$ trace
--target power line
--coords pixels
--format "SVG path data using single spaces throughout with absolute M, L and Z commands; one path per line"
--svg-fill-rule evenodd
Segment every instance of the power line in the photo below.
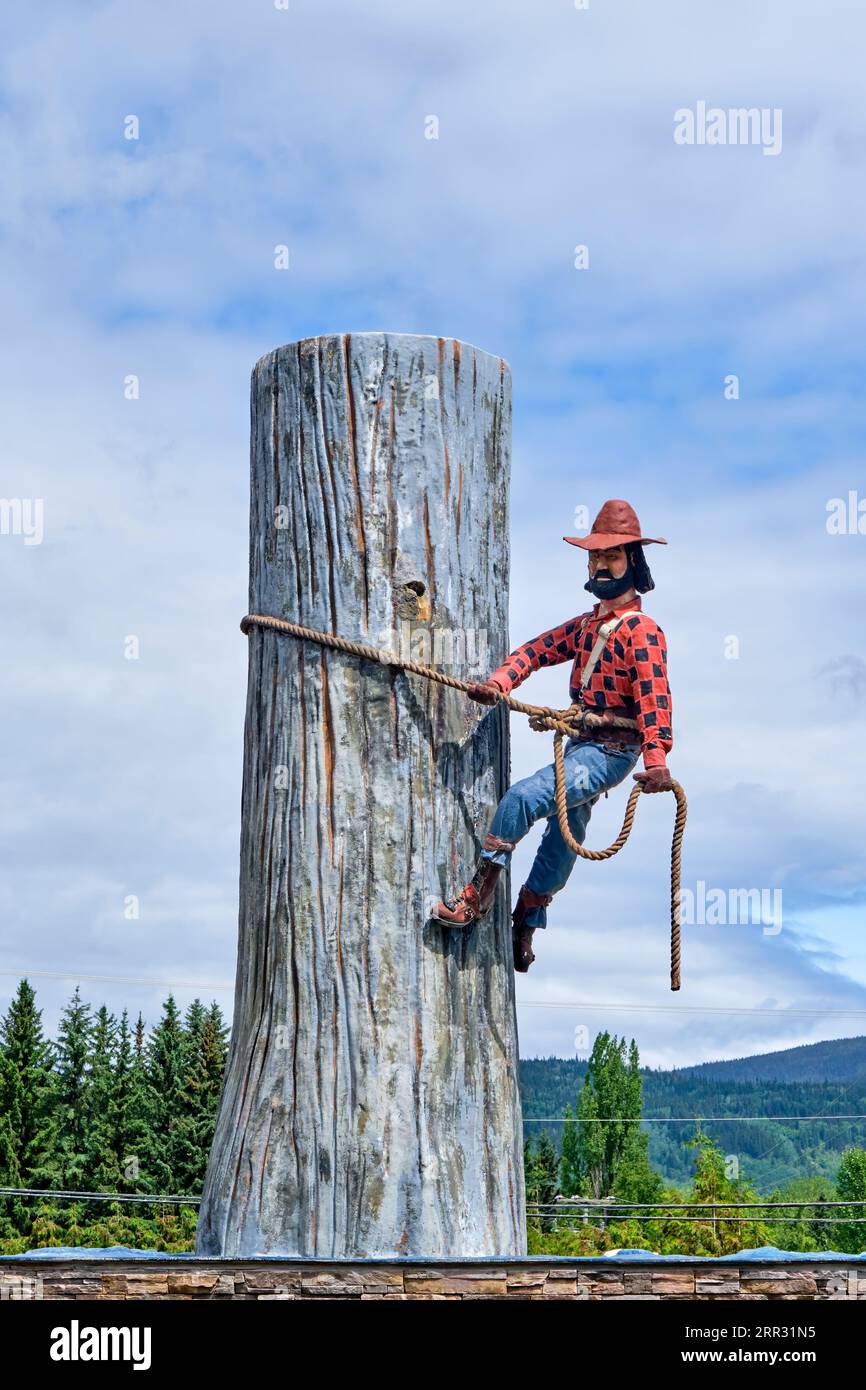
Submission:
M 728 1211 L 747 1210 L 774 1211 L 778 1209 L 852 1208 L 866 1206 L 866 1201 L 731 1203 L 598 1203 L 595 1212 L 586 1203 L 586 1214 L 578 1198 L 571 1205 L 527 1203 L 527 1215 L 548 1219 L 591 1222 L 591 1217 L 611 1223 L 622 1223 L 626 1221 L 724 1221 L 729 1223 L 752 1224 L 762 1221 L 768 1224 L 866 1224 L 866 1217 L 792 1217 L 760 1216 L 740 1217 L 728 1215 Z M 51 1198 L 63 1200 L 120 1202 L 150 1205 L 200 1205 L 202 1198 L 171 1194 L 120 1194 L 41 1189 L 26 1189 L 0 1187 L 0 1196 Z M 701 1214 L 692 1215 L 663 1215 L 662 1212 L 680 1212 L 688 1208 Z M 659 1211 L 657 1216 L 641 1216 L 633 1213 L 650 1210 Z
M 790 1224 L 805 1224 L 811 1226 L 817 1224 L 862 1224 L 866 1225 L 866 1218 L 774 1217 L 738 1217 L 725 1215 L 709 1216 L 650 1216 L 630 1215 L 622 1218 L 606 1216 L 599 1218 L 610 1223 L 637 1222 L 658 1222 L 662 1221 L 666 1224 L 677 1222 L 698 1222 L 723 1221 L 728 1224 L 757 1224 L 762 1222 L 767 1225 Z M 582 1218 L 575 1218 L 583 1224 L 597 1224 L 591 1220 L 584 1222 Z M 545 1215 L 539 1219 L 549 1219 Z M 810 1252 L 818 1255 L 823 1252 Z M 568 1229 L 576 1229 L 573 1225 Z
M 590 1001 L 548 1001 L 516 998 L 516 1007 L 556 1009 L 576 1009 L 647 1013 L 691 1013 L 716 1015 L 769 1017 L 780 1020 L 796 1017 L 866 1017 L 866 1009 L 855 1008 L 845 1009 L 830 1008 L 816 1009 L 698 1006 L 679 1004 L 638 1004 Z M 19 970 L 0 970 L 0 976 L 13 976 L 21 978 L 47 978 L 65 980 L 141 985 L 147 987 L 192 989 L 202 991 L 234 991 L 234 982 L 176 980 L 79 972 L 17 969 Z
M 615 1211 L 639 1210 L 687 1210 L 716 1212 L 723 1209 L 756 1210 L 866 1207 L 866 1199 L 844 1199 L 801 1201 L 768 1200 L 764 1202 L 688 1202 L 634 1202 L 574 1197 L 561 1202 L 547 1203 L 527 1203 L 527 1209 L 570 1215 L 593 1206 L 603 1209 L 606 1216 Z M 0 1196 L 32 1196 L 61 1198 L 71 1200 L 97 1200 L 145 1203 L 170 1203 L 199 1204 L 203 1198 L 176 1194 L 145 1194 L 105 1193 L 85 1191 L 0 1187 Z
M 578 1009 L 657 1013 L 699 1013 L 704 1014 L 765 1016 L 783 1020 L 793 1016 L 820 1017 L 835 1016 L 846 1017 L 866 1017 L 866 1009 L 769 1009 L 746 1007 L 731 1008 L 714 1006 L 612 1003 L 608 1002 L 527 1000 L 517 998 L 517 1006 L 525 1007 L 555 1009 Z
M 530 1122 L 553 1124 L 625 1123 L 656 1124 L 673 1123 L 759 1121 L 765 1120 L 797 1122 L 827 1120 L 849 1121 L 866 1120 L 866 1114 L 808 1115 L 707 1116 L 673 1117 L 642 1117 L 638 1119 L 629 1117 L 615 1117 L 609 1118 L 591 1117 L 584 1119 L 577 1116 L 568 1117 L 547 1117 L 523 1116 L 524 1124 Z
M 199 1204 L 203 1198 L 174 1195 L 167 1195 L 81 1192 L 61 1190 L 12 1188 L 0 1187 L 0 1196 L 37 1197 L 81 1201 L 103 1201 L 154 1204 Z
M 591 1207 L 602 1209 L 605 1214 L 615 1210 L 679 1209 L 717 1211 L 724 1209 L 804 1209 L 838 1207 L 846 1208 L 857 1207 L 866 1207 L 866 1200 L 833 1200 L 791 1201 L 741 1202 L 734 1200 L 710 1202 L 671 1201 L 667 1202 L 619 1202 L 612 1198 L 583 1198 L 576 1196 L 550 1203 L 526 1203 L 535 1210 L 571 1213 L 578 1208 L 581 1213 Z
M 234 984 L 211 982 L 171 980 L 64 971 L 30 970 L 0 970 L 1 976 L 16 976 L 23 978 L 39 977 L 66 980 L 128 984 L 137 984 L 150 987 L 171 988 L 186 988 L 204 991 L 233 991 Z

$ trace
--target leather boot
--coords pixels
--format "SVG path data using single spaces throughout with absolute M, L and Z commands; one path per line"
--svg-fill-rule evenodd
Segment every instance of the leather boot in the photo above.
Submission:
M 502 866 L 487 858 L 480 857 L 473 876 L 454 898 L 440 900 L 432 914 L 433 919 L 453 928 L 465 928 L 488 913 L 493 904 L 497 883 Z M 512 851 L 517 843 L 505 840 L 488 833 L 484 839 L 483 849 L 487 851 Z
M 535 959 L 532 947 L 532 938 L 535 928 L 526 924 L 525 919 L 528 910 L 539 907 L 547 907 L 552 900 L 553 894 L 538 894 L 523 884 L 520 889 L 516 905 L 512 914 L 512 937 L 514 964 L 515 972 L 526 973 Z

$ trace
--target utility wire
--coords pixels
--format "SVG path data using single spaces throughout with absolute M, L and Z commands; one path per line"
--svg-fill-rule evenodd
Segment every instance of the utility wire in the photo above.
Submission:
M 809 1225 L 822 1224 L 866 1224 L 866 1218 L 841 1218 L 781 1217 L 739 1217 L 724 1215 L 691 1217 L 693 1216 L 650 1216 L 630 1215 L 623 1218 L 605 1216 L 600 1218 L 611 1224 L 627 1222 L 655 1222 L 664 1221 L 664 1223 L 697 1221 L 698 1222 L 723 1221 L 728 1224 L 757 1224 L 762 1222 L 766 1225 L 793 1224 L 805 1224 Z M 821 1254 L 821 1251 L 803 1253 Z M 581 1224 L 597 1224 L 589 1221 Z
M 866 1017 L 866 1009 L 804 1009 L 786 1008 L 768 1009 L 748 1007 L 731 1008 L 727 1007 L 688 1005 L 661 1005 L 579 1001 L 545 1001 L 517 998 L 517 1006 L 553 1009 L 578 1009 L 657 1013 L 695 1013 L 721 1015 L 738 1015 L 763 1016 L 784 1019 L 791 1017 L 823 1017 L 832 1016 L 849 1017 L 853 1016 Z
M 784 1217 L 766 1216 L 736 1217 L 725 1214 L 732 1210 L 751 1210 L 772 1211 L 779 1209 L 849 1208 L 866 1206 L 866 1201 L 734 1203 L 597 1203 L 603 1210 L 593 1212 L 587 1202 L 588 1214 L 584 1219 L 582 1205 L 577 1198 L 567 1207 L 557 1204 L 527 1204 L 527 1213 L 545 1218 L 584 1220 L 594 1215 L 610 1223 L 629 1221 L 706 1221 L 710 1220 L 751 1224 L 762 1220 L 767 1224 L 838 1224 L 840 1220 L 847 1224 L 866 1224 L 866 1217 Z M 0 1187 L 0 1196 L 51 1198 L 64 1200 L 121 1202 L 151 1205 L 200 1205 L 202 1198 L 171 1194 L 120 1194 Z M 698 1215 L 661 1215 L 662 1212 L 681 1211 L 691 1207 L 702 1213 Z M 658 1216 L 630 1215 L 630 1211 L 645 1211 L 651 1209 L 660 1211 Z M 626 1211 L 626 1215 L 618 1216 L 617 1211 Z
M 759 1121 L 765 1120 L 798 1122 L 827 1120 L 848 1121 L 866 1120 L 866 1114 L 818 1114 L 809 1115 L 707 1116 L 673 1117 L 642 1117 L 638 1119 L 629 1117 L 614 1117 L 610 1118 L 592 1117 L 584 1119 L 577 1116 L 568 1117 L 547 1117 L 523 1116 L 523 1124 L 531 1122 L 550 1124 L 628 1123 L 655 1124 L 673 1123 Z
M 0 1196 L 37 1197 L 49 1197 L 67 1200 L 124 1202 L 154 1204 L 199 1204 L 203 1198 L 174 1195 L 166 1195 L 82 1192 L 62 1190 L 32 1189 L 0 1187 Z
M 572 1214 L 574 1209 L 582 1210 L 592 1207 L 604 1208 L 606 1213 L 614 1210 L 681 1209 L 717 1211 L 721 1209 L 794 1209 L 866 1207 L 866 1200 L 836 1200 L 744 1202 L 734 1200 L 710 1202 L 620 1202 L 613 1199 L 595 1198 L 582 1198 L 575 1196 L 558 1202 L 548 1203 L 527 1203 L 534 1210 Z
M 548 1203 L 528 1203 L 527 1208 L 536 1211 L 554 1212 L 567 1215 L 578 1209 L 582 1211 L 590 1206 L 603 1207 L 605 1212 L 631 1210 L 678 1210 L 682 1209 L 716 1211 L 729 1208 L 741 1210 L 836 1208 L 866 1207 L 866 1199 L 797 1201 L 771 1200 L 764 1202 L 742 1202 L 721 1200 L 714 1202 L 631 1202 L 602 1199 L 573 1197 L 560 1202 Z M 200 1203 L 203 1198 L 176 1194 L 124 1194 L 81 1191 L 0 1187 L 0 1195 L 48 1196 L 73 1200 L 99 1200 L 162 1203 Z
M 590 1001 L 549 1001 L 518 998 L 516 1000 L 517 1007 L 554 1009 L 576 1009 L 655 1013 L 687 1013 L 769 1017 L 780 1020 L 796 1017 L 866 1017 L 866 1009 L 858 1008 L 843 1009 L 833 1008 L 819 1009 L 728 1007 L 670 1004 L 637 1004 Z M 0 976 L 13 976 L 21 978 L 47 978 L 63 980 L 132 984 L 148 987 L 192 989 L 202 991 L 218 991 L 233 992 L 235 982 L 177 980 L 65 971 L 31 970 L 0 970 Z
M 1 976 L 16 976 L 27 979 L 35 977 L 77 981 L 100 982 L 123 984 L 137 984 L 149 987 L 172 988 L 186 988 L 204 991 L 232 991 L 235 985 L 222 982 L 210 982 L 158 979 L 139 977 L 64 971 L 32 970 L 0 970 Z

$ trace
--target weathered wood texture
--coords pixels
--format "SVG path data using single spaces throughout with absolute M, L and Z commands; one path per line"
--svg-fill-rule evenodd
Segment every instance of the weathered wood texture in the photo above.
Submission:
M 427 920 L 434 901 L 463 882 L 508 779 L 507 714 L 398 670 L 257 629 L 250 633 L 243 797 L 238 969 L 230 1057 L 199 1222 L 197 1248 L 201 1254 L 330 1256 L 519 1254 L 525 1252 L 522 1144 L 507 874 L 502 875 L 496 909 L 480 927 L 458 934 Z M 252 376 L 250 611 L 285 617 L 435 663 L 454 675 L 482 678 L 508 654 L 510 374 L 503 361 L 456 341 L 404 335 L 364 334 L 303 340 L 262 357 Z

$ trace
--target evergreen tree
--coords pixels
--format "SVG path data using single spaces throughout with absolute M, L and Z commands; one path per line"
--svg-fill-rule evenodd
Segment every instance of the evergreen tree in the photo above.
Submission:
M 129 1026 L 128 1013 L 124 1007 L 118 1026 L 113 1071 L 113 1147 L 118 1167 L 117 1186 L 119 1191 L 127 1190 L 124 1170 L 129 1164 L 128 1145 L 130 1102 L 132 1091 L 133 1055 L 133 1041 Z
M 560 1190 L 563 1196 L 570 1197 L 579 1191 L 580 1175 L 580 1155 L 577 1126 L 575 1122 L 571 1106 L 566 1104 L 561 1147 L 560 1170 Z
M 696 1133 L 686 1146 L 696 1149 L 695 1171 L 689 1202 L 693 1204 L 716 1204 L 693 1222 L 676 1223 L 683 1228 L 678 1237 L 679 1248 L 685 1253 L 720 1255 L 737 1252 L 746 1248 L 756 1248 L 769 1243 L 764 1220 L 744 1221 L 737 1209 L 740 1204 L 758 1202 L 758 1195 L 744 1177 L 730 1179 L 726 1172 L 726 1159 L 719 1145 L 705 1134 L 698 1123 Z
M 6 1018 L 0 1021 L 0 1185 L 57 1187 L 120 1192 L 201 1191 L 225 1070 L 228 1031 L 216 1002 L 207 1008 L 195 999 L 182 1022 L 173 996 L 166 1001 L 159 1025 L 149 1038 L 140 1014 L 132 1031 L 126 1009 L 118 1022 L 103 1005 L 94 1016 L 77 989 L 61 1017 L 56 1044 L 44 1040 L 32 990 L 25 980 Z M 38 1246 L 123 1244 L 167 1250 L 188 1250 L 195 1244 L 196 1208 L 127 1207 L 117 1204 L 0 1198 L 0 1252 L 15 1253 Z
M 34 1174 L 39 1164 L 40 1155 L 51 1144 L 51 1047 L 43 1035 L 40 1011 L 36 1008 L 34 991 L 27 980 L 22 979 L 7 1013 L 0 1021 L 0 1186 L 22 1187 L 36 1185 Z M 9 1238 L 23 1232 L 29 1224 L 30 1202 L 21 1198 L 0 1198 L 0 1231 Z
M 7 1060 L 0 1049 L 0 1186 L 19 1187 L 23 1185 L 16 1134 L 21 1122 L 20 1081 L 11 1062 Z M 26 1212 L 23 1199 L 3 1195 L 0 1199 L 0 1241 L 14 1239 L 23 1228 Z
M 229 1030 L 225 1024 L 221 1009 L 217 1002 L 213 1001 L 208 1012 L 208 1017 L 212 1025 L 214 1034 L 216 1053 L 214 1064 L 219 1066 L 221 1077 L 224 1077 L 227 1059 Z
M 140 1013 L 137 1017 L 130 1054 L 124 1036 L 125 1012 L 122 1020 L 115 1074 L 118 1099 L 118 1127 L 117 1150 L 120 1167 L 119 1190 L 125 1192 L 159 1192 L 153 1155 L 158 1143 L 155 1132 L 156 1122 L 156 1103 L 148 1072 L 148 1051 L 145 1025 Z
M 179 1138 L 178 1129 L 188 1057 L 188 1044 L 174 996 L 170 994 L 163 1007 L 163 1016 L 151 1035 L 147 1051 L 147 1078 L 152 1106 L 152 1126 L 143 1158 L 148 1171 L 149 1190 L 173 1193 L 178 1191 L 176 1172 L 182 1165 L 178 1149 Z
M 184 1019 L 184 1028 L 193 1052 L 197 1048 L 208 1012 L 197 997 L 188 1007 Z
M 117 1021 L 103 1004 L 98 1011 L 93 1030 L 90 1064 L 87 1082 L 85 1149 L 85 1189 L 111 1193 L 117 1190 L 121 1175 L 117 1150 L 118 1128 L 116 1063 L 117 1053 Z M 92 1219 L 99 1215 L 99 1207 L 94 1204 L 86 1204 L 85 1219 Z
M 523 1144 L 523 1159 L 526 1200 L 528 1205 L 534 1205 L 539 1201 L 538 1193 L 539 1179 L 537 1165 L 535 1159 L 534 1142 L 532 1137 L 525 1134 Z
M 541 1230 L 551 1230 L 553 1225 L 554 1213 L 550 1210 L 558 1194 L 559 1158 L 556 1148 L 546 1130 L 542 1130 L 538 1143 L 535 1158 L 538 1201 L 542 1208 L 541 1223 Z
M 177 1192 L 197 1195 L 202 1191 L 215 1125 L 225 1066 L 225 1045 L 222 1018 L 218 1007 L 215 1003 L 209 1012 L 201 1011 L 200 1025 L 188 1034 L 187 1063 L 180 1100 L 175 1149 Z
M 87 1173 L 88 1119 L 87 1099 L 93 1023 L 90 1006 L 81 1001 L 80 989 L 77 985 L 72 998 L 62 1013 L 54 1053 L 53 1083 L 51 1093 L 52 1124 L 49 1133 L 50 1143 L 44 1147 L 34 1171 L 37 1184 L 55 1188 L 82 1189 Z

